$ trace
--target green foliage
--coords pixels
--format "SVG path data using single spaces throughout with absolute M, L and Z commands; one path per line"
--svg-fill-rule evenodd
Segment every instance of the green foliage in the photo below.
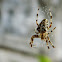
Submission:
M 39 60 L 39 62 L 52 62 L 50 58 L 47 56 L 38 56 Z

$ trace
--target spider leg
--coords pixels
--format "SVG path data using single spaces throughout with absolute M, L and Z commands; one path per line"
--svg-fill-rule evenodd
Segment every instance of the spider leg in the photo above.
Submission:
M 49 8 L 50 18 L 50 23 L 49 28 L 51 28 L 52 24 L 52 14 Z
M 36 23 L 38 26 L 38 17 L 39 7 L 38 9 L 37 13 L 36 17 L 37 15 Z
M 46 38 L 46 43 L 49 50 L 50 48 L 48 44 L 48 40 Z
M 50 48 L 48 44 L 48 40 L 46 38 L 46 43 L 49 50 Z
M 33 35 L 31 38 L 31 43 L 30 41 L 31 48 L 33 43 L 34 38 L 40 38 L 40 35 Z
M 47 36 L 49 42 L 52 46 L 54 49 L 55 47 L 50 40 L 51 39 Z
M 55 28 L 53 28 L 53 30 L 51 30 L 48 34 L 50 34 L 52 32 L 54 32 L 52 31 L 55 30 L 56 26 Z
M 46 43 L 49 50 L 51 48 L 49 47 L 47 38 L 45 36 L 44 41 L 46 41 Z

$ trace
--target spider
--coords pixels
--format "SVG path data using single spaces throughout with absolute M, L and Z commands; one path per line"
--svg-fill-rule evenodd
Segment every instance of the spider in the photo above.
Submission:
M 35 31 L 36 35 L 33 35 L 31 38 L 31 43 L 30 41 L 31 48 L 33 43 L 34 38 L 41 38 L 42 41 L 43 39 L 46 43 L 49 50 L 50 48 L 48 44 L 48 41 L 52 46 L 54 49 L 55 47 L 50 40 L 49 36 L 48 36 L 52 31 L 53 33 L 53 31 L 56 27 L 52 30 L 49 32 L 47 31 L 51 28 L 52 24 L 52 14 L 49 8 L 50 20 L 50 25 L 48 25 L 49 23 L 47 19 L 43 19 L 38 25 L 38 17 L 39 7 L 38 9 L 36 17 L 37 16 L 36 22 L 37 26 L 37 27 Z M 37 31 L 36 32 L 36 30 L 37 30 Z

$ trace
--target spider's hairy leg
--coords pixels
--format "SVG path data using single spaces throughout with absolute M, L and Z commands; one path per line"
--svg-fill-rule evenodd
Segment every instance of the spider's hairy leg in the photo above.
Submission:
M 55 28 L 53 28 L 53 30 L 51 30 L 48 34 L 50 34 L 52 32 L 54 32 L 52 31 L 55 30 L 56 26 Z
M 34 38 L 40 38 L 40 35 L 33 35 L 31 38 L 31 43 L 30 41 L 31 48 L 33 43 Z
M 49 8 L 50 18 L 50 23 L 49 28 L 51 28 L 52 24 L 52 14 Z
M 46 38 L 46 43 L 49 50 L 50 48 L 48 44 L 48 40 Z
M 49 42 L 52 46 L 54 49 L 55 47 L 50 40 L 51 39 L 47 36 Z
M 39 7 L 36 15 L 37 16 L 36 23 L 38 26 L 38 17 Z

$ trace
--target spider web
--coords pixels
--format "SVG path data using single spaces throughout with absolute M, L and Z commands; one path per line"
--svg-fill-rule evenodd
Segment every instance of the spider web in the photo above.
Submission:
M 34 48 L 44 47 L 46 44 L 46 43 L 43 39 L 42 41 L 39 37 L 39 39 L 35 39 L 32 45 L 33 45 Z

